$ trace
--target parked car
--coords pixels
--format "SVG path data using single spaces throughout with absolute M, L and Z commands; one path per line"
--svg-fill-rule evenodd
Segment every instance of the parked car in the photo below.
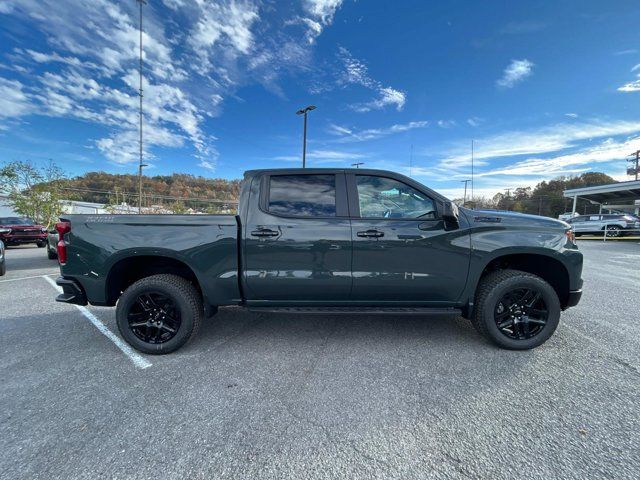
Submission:
M 572 218 L 579 216 L 579 214 L 575 212 L 566 212 L 564 213 L 559 215 L 558 218 L 559 220 L 566 221 Z
M 5 249 L 5 248 L 4 244 L 2 240 L 0 240 L 0 276 L 4 276 L 6 272 Z
M 24 217 L 0 217 L 0 240 L 4 241 L 6 246 L 35 243 L 40 248 L 45 247 L 47 239 L 47 229 L 42 225 L 37 224 L 31 219 Z
M 142 352 L 157 354 L 173 352 L 192 338 L 203 318 L 214 314 L 219 306 L 240 305 L 259 312 L 340 314 L 379 313 L 465 316 L 484 337 L 507 349 L 529 349 L 545 343 L 557 327 L 562 310 L 577 304 L 582 294 L 582 257 L 568 225 L 558 220 L 509 212 L 475 211 L 457 207 L 441 195 L 410 178 L 389 171 L 358 169 L 284 169 L 246 171 L 241 190 L 238 215 L 67 215 L 55 226 L 64 242 L 58 250 L 61 269 L 59 301 L 82 305 L 116 306 L 117 327 L 127 342 Z
M 59 236 L 57 230 L 49 230 L 47 238 L 47 255 L 49 259 L 58 259 L 57 249 L 57 245 L 59 240 Z
M 583 234 L 604 234 L 606 227 L 606 233 L 608 237 L 618 237 L 631 232 L 625 232 L 625 230 L 640 229 L 640 220 L 633 215 L 627 214 L 596 214 L 592 215 L 581 215 L 568 220 L 567 221 L 571 226 L 574 231 L 576 236 Z

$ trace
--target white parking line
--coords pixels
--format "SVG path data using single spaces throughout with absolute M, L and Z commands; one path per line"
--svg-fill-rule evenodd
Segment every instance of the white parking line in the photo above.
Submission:
M 59 275 L 59 273 L 51 273 L 53 274 L 39 275 L 38 275 L 23 277 L 8 279 L 0 280 L 0 283 L 10 282 L 22 280 L 37 278 L 47 277 L 57 275 Z
M 84 306 L 74 305 L 95 327 L 118 347 L 138 368 L 145 369 L 151 367 L 153 364 L 137 353 L 112 332 L 94 315 Z M 46 275 L 42 275 L 41 278 L 43 278 L 61 293 L 63 289 L 57 285 L 53 279 Z

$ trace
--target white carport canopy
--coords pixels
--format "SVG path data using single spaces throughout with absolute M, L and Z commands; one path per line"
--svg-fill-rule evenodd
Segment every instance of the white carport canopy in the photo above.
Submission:
M 601 212 L 603 208 L 608 209 L 625 210 L 629 211 L 634 210 L 638 211 L 639 205 L 636 204 L 640 201 L 640 179 L 635 181 L 621 182 L 612 184 L 565 190 L 564 197 L 573 199 L 573 204 L 572 213 L 576 212 L 577 199 L 581 198 L 589 201 L 593 204 L 599 204 Z

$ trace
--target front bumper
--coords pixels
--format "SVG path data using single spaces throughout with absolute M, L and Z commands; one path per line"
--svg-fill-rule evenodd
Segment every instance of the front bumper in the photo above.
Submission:
M 12 236 L 3 238 L 2 239 L 6 245 L 14 245 L 32 243 L 47 242 L 47 236 Z
M 86 306 L 88 303 L 85 293 L 79 283 L 74 280 L 61 277 L 56 278 L 56 284 L 64 289 L 62 293 L 56 297 L 56 301 L 64 303 Z

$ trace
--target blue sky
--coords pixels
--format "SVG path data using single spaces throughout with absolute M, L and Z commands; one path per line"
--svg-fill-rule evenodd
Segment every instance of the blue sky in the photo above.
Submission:
M 311 103 L 319 107 L 309 115 L 308 166 L 344 167 L 362 161 L 367 167 L 392 169 L 411 175 L 452 198 L 462 196 L 462 180 L 470 177 L 470 140 L 475 139 L 476 193 L 489 196 L 506 188 L 532 185 L 546 178 L 597 170 L 626 181 L 624 157 L 640 148 L 640 5 L 637 1 L 411 1 L 337 0 L 259 1 L 149 0 L 145 10 L 145 131 L 148 174 L 183 172 L 212 177 L 239 178 L 245 169 L 300 165 L 302 121 L 294 111 Z M 117 173 L 137 171 L 137 3 L 133 0 L 0 0 L 0 160 L 55 161 L 71 174 L 100 170 Z

